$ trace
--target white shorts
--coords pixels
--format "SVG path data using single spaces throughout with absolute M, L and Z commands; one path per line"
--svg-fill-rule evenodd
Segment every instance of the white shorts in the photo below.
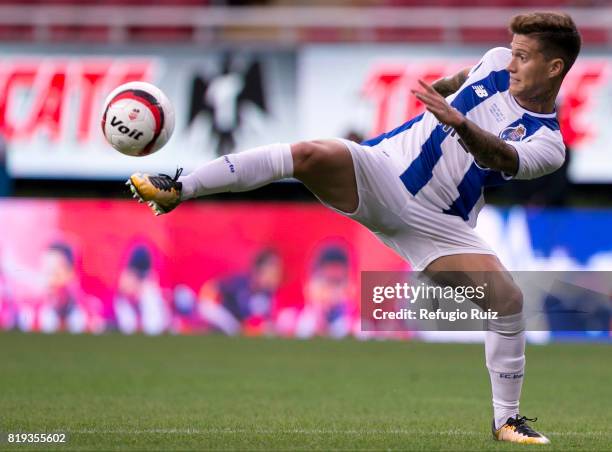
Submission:
M 341 211 L 324 202 L 331 209 L 366 226 L 384 243 L 410 262 L 413 269 L 419 271 L 423 270 L 437 258 L 448 255 L 469 253 L 484 254 L 495 254 L 488 244 L 482 240 L 462 218 L 429 209 L 420 204 L 414 199 L 400 180 L 398 170 L 405 167 L 404 162 L 394 161 L 393 157 L 378 149 L 373 149 L 348 140 L 341 139 L 351 153 L 355 169 L 359 201 L 357 209 L 350 213 Z

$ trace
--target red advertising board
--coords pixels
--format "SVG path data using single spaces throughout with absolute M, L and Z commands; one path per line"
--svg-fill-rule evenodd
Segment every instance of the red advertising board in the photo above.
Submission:
M 169 216 L 153 217 L 146 208 L 133 202 L 80 200 L 58 201 L 2 201 L 3 221 L 0 228 L 2 327 L 31 331 L 101 332 L 114 328 L 126 333 L 139 332 L 154 334 L 170 331 L 178 333 L 220 331 L 230 334 L 280 334 L 304 336 L 327 334 L 342 336 L 358 332 L 358 271 L 370 269 L 404 270 L 407 265 L 363 227 L 318 205 L 287 203 L 258 204 L 232 203 L 188 203 Z

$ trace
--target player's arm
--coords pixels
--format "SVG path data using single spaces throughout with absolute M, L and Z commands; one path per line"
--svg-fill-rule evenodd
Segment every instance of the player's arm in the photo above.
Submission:
M 474 157 L 477 162 L 482 166 L 503 172 L 513 176 L 517 174 L 519 167 L 519 159 L 518 154 L 515 148 L 490 132 L 484 130 L 474 123 L 458 112 L 462 116 L 462 121 L 455 126 L 453 126 L 466 148 Z
M 444 77 L 432 83 L 432 88 L 444 97 L 446 97 L 454 93 L 459 90 L 459 89 L 467 79 L 469 72 L 472 68 L 466 68 L 461 71 L 451 76 Z
M 479 164 L 488 168 L 500 171 L 513 176 L 517 174 L 519 166 L 519 160 L 517 152 L 513 147 L 493 134 L 484 130 L 468 119 L 460 112 L 449 104 L 433 87 L 419 80 L 424 91 L 412 91 L 415 96 L 425 104 L 427 110 L 431 112 L 439 121 L 453 128 L 461 139 L 467 151 L 471 153 Z

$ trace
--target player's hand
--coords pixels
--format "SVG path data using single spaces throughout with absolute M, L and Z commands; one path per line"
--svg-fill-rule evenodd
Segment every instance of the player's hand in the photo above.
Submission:
M 425 105 L 426 109 L 430 112 L 442 123 L 455 128 L 460 125 L 465 121 L 464 115 L 452 106 L 448 104 L 444 97 L 434 90 L 432 86 L 419 79 L 418 81 L 422 88 L 422 90 L 412 89 L 411 92 Z

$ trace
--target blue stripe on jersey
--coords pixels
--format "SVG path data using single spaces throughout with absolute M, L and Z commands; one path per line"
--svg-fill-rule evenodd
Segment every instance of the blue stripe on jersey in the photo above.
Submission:
M 406 170 L 402 174 L 400 178 L 410 193 L 414 196 L 430 181 L 433 175 L 433 169 L 436 164 L 442 155 L 441 145 L 448 134 L 450 130 L 444 131 L 442 125 L 438 125 L 433 131 L 428 139 L 423 145 L 419 154 Z M 486 77 L 466 87 L 457 94 L 451 105 L 461 111 L 464 115 L 494 94 L 508 89 L 509 85 L 509 73 L 505 70 L 492 72 Z M 475 86 L 481 85 L 487 90 L 488 96 L 484 97 L 479 97 L 476 93 Z
M 459 216 L 465 221 L 468 221 L 470 213 L 478 201 L 482 193 L 482 186 L 493 186 L 505 184 L 510 181 L 502 176 L 501 172 L 493 170 L 483 169 L 477 166 L 474 161 L 466 173 L 458 188 L 460 195 L 453 202 L 449 208 L 443 211 L 443 213 Z
M 497 186 L 502 185 L 511 181 L 511 179 L 507 179 L 503 177 L 501 172 L 493 170 L 488 170 L 484 180 L 484 186 Z
M 443 211 L 443 213 L 459 216 L 466 222 L 469 218 L 469 214 L 482 194 L 482 189 L 486 176 L 487 171 L 479 168 L 474 161 L 457 187 L 460 194 L 453 202 L 449 208 Z
M 382 134 L 378 136 L 362 142 L 361 145 L 368 146 L 374 146 L 378 144 L 385 139 L 390 138 L 396 135 L 409 129 L 416 123 L 420 121 L 424 117 L 424 112 L 398 127 L 388 132 Z
M 548 128 L 553 131 L 559 131 L 560 127 L 557 118 L 548 118 L 536 117 L 525 113 L 522 118 L 524 121 L 528 121 L 534 124 L 534 127 L 536 127 L 538 123 Z M 529 136 L 529 134 L 526 135 Z
M 450 131 L 450 129 L 445 130 L 444 126 L 438 124 L 435 128 L 428 139 L 422 146 L 422 150 L 418 156 L 412 162 L 408 168 L 404 171 L 400 177 L 401 180 L 410 193 L 415 197 L 418 192 L 432 177 L 433 168 L 442 155 L 441 144 Z
M 498 92 L 503 92 L 509 89 L 509 72 L 506 70 L 501 70 L 499 71 L 493 71 L 486 77 L 469 85 L 459 92 L 451 104 L 465 115 L 471 110 Z M 488 94 L 486 97 L 479 97 L 476 92 L 476 86 L 481 86 L 485 88 Z
M 476 204 L 482 193 L 483 186 L 487 186 L 500 185 L 509 181 L 504 179 L 499 171 L 489 170 L 480 168 L 473 162 L 458 187 L 459 197 L 455 199 L 450 207 L 442 212 L 444 213 L 459 216 L 467 222 L 469 214 Z M 523 116 L 506 127 L 515 127 L 522 123 L 526 129 L 526 134 L 523 140 L 531 136 L 544 126 L 554 130 L 559 130 L 559 125 L 556 119 L 552 118 L 542 118 L 533 116 L 525 113 Z

